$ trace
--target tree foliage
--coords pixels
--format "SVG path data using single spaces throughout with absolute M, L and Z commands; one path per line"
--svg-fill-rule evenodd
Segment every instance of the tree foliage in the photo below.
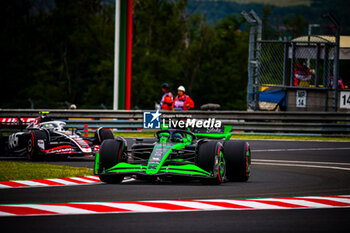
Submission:
M 0 39 L 2 65 L 0 77 L 1 83 L 1 108 L 29 108 L 32 100 L 35 108 L 65 108 L 72 102 L 80 108 L 101 108 L 101 105 L 111 108 L 113 99 L 114 20 L 114 2 L 99 0 L 17 0 L 0 2 L 3 12 L 0 17 L 4 24 Z M 201 14 L 187 12 L 187 1 L 145 0 L 135 0 L 133 17 L 132 94 L 131 99 L 133 108 L 147 109 L 154 108 L 154 103 L 160 101 L 161 94 L 160 85 L 164 82 L 169 82 L 174 93 L 178 85 L 184 85 L 195 102 L 197 109 L 201 105 L 209 102 L 222 104 L 223 109 L 245 109 L 246 82 L 247 76 L 247 34 L 239 30 L 244 21 L 236 15 L 231 15 L 214 24 L 207 23 L 206 17 Z
M 246 103 L 248 32 L 240 32 L 244 27 L 243 21 L 237 14 L 242 10 L 254 9 L 263 17 L 263 39 L 275 39 L 288 35 L 294 37 L 305 33 L 308 23 L 320 23 L 321 15 L 330 11 L 340 19 L 343 35 L 350 31 L 348 14 L 350 5 L 347 0 L 313 0 L 311 7 L 303 6 L 278 7 L 253 4 L 240 4 L 230 1 L 160 0 L 134 0 L 133 26 L 132 89 L 131 103 L 133 108 L 152 109 L 155 103 L 160 101 L 161 95 L 160 86 L 164 81 L 170 84 L 173 93 L 179 85 L 184 85 L 195 102 L 197 110 L 204 103 L 218 103 L 225 109 L 236 110 L 245 109 Z M 0 108 L 29 108 L 33 103 L 35 108 L 66 108 L 72 102 L 80 108 L 101 108 L 105 106 L 111 109 L 113 102 L 114 16 L 114 0 L 15 0 L 13 1 L 0 1 L 2 29 L 0 36 L 1 61 L 0 83 Z M 277 27 L 282 25 L 286 26 L 286 34 Z

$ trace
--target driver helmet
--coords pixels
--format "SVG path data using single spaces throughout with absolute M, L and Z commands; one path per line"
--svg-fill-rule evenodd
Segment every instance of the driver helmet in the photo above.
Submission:
M 51 123 L 44 123 L 43 125 L 42 123 L 42 128 L 49 129 L 54 129 L 54 125 Z
M 182 137 L 181 133 L 176 133 L 172 135 L 172 140 L 175 142 L 182 142 L 183 140 L 183 135 Z

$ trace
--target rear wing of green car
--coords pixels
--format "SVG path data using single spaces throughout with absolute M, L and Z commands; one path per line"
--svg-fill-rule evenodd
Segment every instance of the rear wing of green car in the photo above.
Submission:
M 231 135 L 232 126 L 223 126 L 225 127 L 215 128 L 190 128 L 184 129 L 190 131 L 195 134 L 198 139 L 204 138 L 213 139 L 223 139 L 226 141 L 228 141 L 230 139 Z M 162 129 L 168 129 L 167 127 L 163 127 L 162 125 Z
M 231 135 L 230 131 L 231 133 L 232 126 L 223 126 L 225 127 L 217 128 L 201 128 L 195 129 L 197 128 L 191 129 L 190 129 L 197 137 L 198 138 L 219 139 L 223 139 L 226 141 L 230 140 Z

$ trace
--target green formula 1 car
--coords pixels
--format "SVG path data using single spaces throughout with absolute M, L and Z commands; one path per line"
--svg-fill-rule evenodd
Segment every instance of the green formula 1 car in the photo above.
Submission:
M 121 183 L 125 176 L 133 176 L 139 179 L 154 179 L 163 180 L 182 177 L 200 180 L 203 184 L 220 184 L 225 181 L 240 181 L 244 182 L 249 179 L 251 167 L 251 154 L 248 142 L 229 140 L 231 127 L 227 127 L 219 132 L 213 132 L 205 129 L 201 130 L 195 130 L 167 129 L 156 132 L 154 140 L 138 139 L 128 150 L 127 142 L 124 138 L 108 139 L 103 142 L 97 155 L 95 161 L 95 167 L 94 171 L 99 177 L 102 182 L 111 183 Z

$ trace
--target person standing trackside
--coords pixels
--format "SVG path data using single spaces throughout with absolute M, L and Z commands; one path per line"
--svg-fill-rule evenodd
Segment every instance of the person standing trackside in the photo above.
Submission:
M 161 100 L 160 105 L 160 109 L 163 110 L 170 110 L 172 109 L 173 97 L 172 93 L 168 90 L 170 90 L 169 84 L 167 83 L 163 83 L 161 87 L 164 94 Z
M 301 86 L 308 87 L 311 79 L 311 73 L 309 67 L 308 68 L 305 64 L 305 59 L 298 59 L 298 64 L 296 64 L 296 66 L 294 70 L 294 86 Z
M 192 108 L 194 108 L 194 103 L 192 99 L 187 95 L 185 93 L 185 89 L 183 86 L 179 86 L 178 89 L 178 96 L 175 97 L 174 101 L 172 106 L 173 110 L 177 111 L 181 111 L 184 110 L 184 111 L 188 110 Z

